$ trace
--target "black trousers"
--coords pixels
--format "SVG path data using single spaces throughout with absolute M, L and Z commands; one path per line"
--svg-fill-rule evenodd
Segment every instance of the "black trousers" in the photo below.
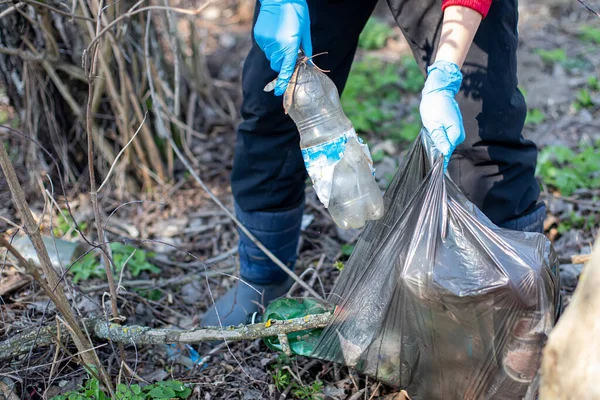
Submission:
M 537 155 L 536 145 L 522 137 L 522 130 L 526 114 L 525 99 L 517 87 L 517 0 L 495 0 L 486 18 L 482 21 L 462 69 L 464 77 L 462 87 L 457 97 L 463 116 L 467 139 L 456 149 L 449 165 L 449 173 L 470 200 L 474 203 L 496 224 L 501 225 L 534 211 L 539 195 L 539 188 L 534 178 Z M 299 135 L 292 120 L 284 114 L 281 97 L 263 91 L 264 86 L 276 77 L 261 49 L 254 42 L 243 67 L 243 87 L 242 122 L 239 126 L 231 182 L 235 201 L 244 212 L 289 210 L 302 204 L 307 176 L 299 148 Z M 376 0 L 308 0 L 314 53 L 329 52 L 318 57 L 318 65 L 327 71 L 341 93 L 348 77 L 360 34 L 376 4 Z M 410 45 L 415 58 L 424 72 L 433 61 L 439 40 L 442 22 L 441 0 L 388 0 L 389 7 Z M 256 19 L 260 5 L 257 1 Z

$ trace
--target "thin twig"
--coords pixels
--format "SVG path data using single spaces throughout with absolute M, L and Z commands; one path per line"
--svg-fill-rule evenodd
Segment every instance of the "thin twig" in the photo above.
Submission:
M 166 130 L 162 130 L 162 132 L 165 136 L 174 152 L 197 182 L 209 196 L 238 226 L 257 246 L 262 251 L 277 265 L 313 296 L 318 299 L 323 299 L 320 295 L 303 281 L 258 240 L 222 203 L 203 182 L 193 169 L 187 160 L 183 155 L 174 141 L 171 135 L 167 134 Z M 155 101 L 156 95 L 149 63 L 149 30 L 151 18 L 151 12 L 148 12 L 147 23 L 145 35 L 145 52 L 147 76 L 150 90 L 154 105 L 153 110 L 160 124 L 162 124 L 162 119 L 158 118 L 160 114 L 160 110 L 156 110 L 159 103 Z M 211 3 L 209 0 L 204 6 Z M 159 128 L 159 135 L 161 132 Z
M 136 253 L 137 249 L 133 249 L 133 250 L 127 259 L 126 259 L 121 268 L 121 272 L 119 278 L 119 280 L 117 286 L 117 295 L 119 291 L 119 290 L 122 286 L 121 285 L 124 272 L 125 272 L 126 266 L 130 260 L 134 255 Z M 124 290 L 126 289 L 124 288 L 123 288 Z
M 118 301 L 117 290 L 113 275 L 112 264 L 112 259 L 109 247 L 104 244 L 105 240 L 104 232 L 101 220 L 100 209 L 98 202 L 94 169 L 93 142 L 92 106 L 95 89 L 95 80 L 97 64 L 97 57 L 98 49 L 95 45 L 91 55 L 92 62 L 89 72 L 88 95 L 86 111 L 87 150 L 88 162 L 88 167 L 90 182 L 90 194 L 98 238 L 100 242 L 100 247 L 104 255 L 103 260 L 111 297 L 111 310 L 113 318 L 119 320 Z M 99 14 L 97 24 L 99 29 L 100 19 Z M 100 5 L 99 10 L 103 9 Z
M 50 58 L 43 54 L 35 55 L 31 53 L 24 51 L 16 49 L 8 48 L 0 45 L 0 53 L 19 57 L 24 61 L 37 62 L 41 62 Z
M 148 11 L 155 10 L 165 10 L 169 9 L 175 12 L 187 15 L 193 16 L 199 14 L 211 4 L 212 4 L 212 0 L 208 0 L 205 4 L 194 10 L 190 10 L 186 9 L 162 6 L 151 6 L 145 7 L 135 10 L 131 10 L 112 21 L 101 30 L 91 42 L 88 46 L 84 52 L 84 54 L 90 54 L 92 48 L 97 42 L 100 38 L 103 35 L 111 28 L 115 25 L 123 20 L 130 18 L 135 15 L 141 13 Z
M 111 381 L 100 361 L 91 343 L 83 333 L 77 322 L 61 287 L 55 287 L 54 291 L 46 280 L 40 275 L 39 271 L 14 248 L 10 243 L 0 236 L 0 245 L 4 246 L 10 252 L 16 257 L 21 267 L 25 269 L 36 281 L 41 287 L 63 316 L 66 322 L 65 326 L 69 329 L 72 338 L 77 348 L 82 355 L 82 359 L 88 368 L 86 368 L 89 373 L 98 377 L 106 386 L 111 394 L 114 394 Z M 56 273 L 52 268 L 50 264 L 47 251 L 44 246 L 41 251 L 36 247 L 39 256 L 44 262 L 46 276 L 54 274 L 56 277 Z M 29 237 L 34 246 L 39 245 L 40 238 L 34 234 Z M 0 146 L 0 161 L 4 159 L 3 150 L 5 154 L 4 146 Z M 52 271 L 52 274 L 46 273 L 46 269 Z M 37 339 L 37 331 L 34 339 L 34 344 Z M 30 352 L 31 348 L 28 348 L 26 352 Z M 26 212 L 22 212 L 21 215 L 26 214 Z M 40 232 L 36 232 L 38 236 Z
M 150 66 L 150 42 L 149 38 L 150 34 L 150 28 L 152 19 L 151 16 L 151 11 L 148 11 L 144 39 L 144 56 L 146 72 L 152 101 L 152 107 L 156 120 L 156 125 L 158 136 L 164 138 L 168 136 L 164 122 L 161 113 L 161 105 L 157 98 L 154 85 L 154 81 Z
M 23 1 L 12 6 L 1 12 L 0 13 L 0 19 L 10 14 L 16 10 L 18 8 L 20 8 L 24 6 L 25 4 Z
M 284 271 L 301 286 L 309 292 L 311 296 L 313 296 L 318 299 L 323 299 L 317 292 L 301 279 L 282 262 L 253 235 L 223 204 L 212 192 L 205 184 L 200 177 L 196 173 L 180 151 L 171 136 L 168 136 L 167 139 L 170 145 L 178 157 L 182 162 L 188 171 L 194 178 L 196 181 L 210 197 L 242 231 L 263 253 Z
M 172 278 L 155 280 L 124 280 L 119 282 L 119 286 L 126 288 L 157 289 L 167 286 L 176 285 L 182 285 L 197 280 L 205 275 L 212 277 L 221 275 L 224 273 L 228 273 L 233 272 L 235 266 L 231 266 L 227 267 L 224 267 L 214 271 L 209 271 L 208 274 L 203 272 L 199 273 L 182 275 Z M 81 293 L 88 293 L 107 290 L 109 286 L 106 284 L 100 284 L 102 285 L 85 286 L 80 288 Z
M 145 121 L 147 116 L 147 112 L 146 112 L 142 121 L 140 125 L 134 134 L 128 142 L 121 150 L 117 155 L 108 172 L 104 180 L 100 186 L 97 191 L 100 192 L 109 179 L 114 167 L 122 154 L 124 153 L 127 148 L 133 141 L 136 137 L 137 135 L 140 131 Z
M 378 390 L 381 385 L 381 382 L 377 382 L 377 385 L 373 391 L 373 392 L 369 398 L 369 400 L 372 400 L 375 396 Z
M 71 19 L 75 19 L 88 20 L 93 22 L 95 21 L 91 18 L 74 14 L 69 12 L 63 11 L 59 9 L 45 3 L 40 2 L 33 0 L 24 0 L 24 3 L 27 3 L 34 6 L 38 6 L 46 8 L 52 11 L 53 12 L 66 16 L 70 17 Z
M 61 169 L 59 164 L 53 155 L 43 145 L 33 138 L 27 135 L 22 132 L 11 127 L 6 125 L 0 125 L 0 128 L 8 130 L 10 132 L 18 135 L 37 146 L 52 162 L 58 172 L 58 177 L 60 186 L 62 193 L 66 198 L 66 192 L 65 183 L 63 179 Z M 94 246 L 93 244 L 81 230 L 79 229 L 77 221 L 71 209 L 70 204 L 67 200 L 65 203 L 68 213 L 71 218 L 75 223 L 75 228 L 78 233 L 83 240 L 90 246 Z
M 207 135 L 198 131 L 193 129 L 190 124 L 185 123 L 177 118 L 172 114 L 165 112 L 163 112 L 163 117 L 173 123 L 181 129 L 183 129 L 189 132 L 194 134 L 197 138 L 203 139 L 207 139 L 208 137 Z
M 583 1 L 582 0 L 578 0 L 579 3 L 583 5 L 586 9 L 600 18 L 600 12 L 596 11 L 589 6 Z
M 4 221 L 8 224 L 19 230 L 20 230 L 23 228 L 10 220 L 0 215 L 0 219 Z
M 180 59 L 179 43 L 177 31 L 172 10 L 167 8 L 166 12 L 169 32 L 170 40 L 171 38 L 171 50 L 173 54 L 174 80 L 174 88 L 173 92 L 174 100 L 173 112 L 176 118 L 180 118 L 180 101 L 181 103 L 180 94 L 181 85 L 180 82 L 181 78 Z M 165 6 L 168 8 L 168 0 L 164 0 Z
M 49 382 L 52 382 L 53 377 L 57 363 L 58 357 L 60 353 L 61 345 L 60 346 L 61 342 L 60 317 L 55 320 L 57 332 L 56 337 L 56 346 L 55 353 L 53 358 L 53 362 L 51 368 L 48 379 Z
M 579 205 L 583 206 L 588 209 L 592 211 L 600 211 L 600 207 L 597 202 L 591 200 L 579 199 L 573 197 L 569 197 L 556 194 L 542 193 L 542 197 L 548 198 L 552 198 Z

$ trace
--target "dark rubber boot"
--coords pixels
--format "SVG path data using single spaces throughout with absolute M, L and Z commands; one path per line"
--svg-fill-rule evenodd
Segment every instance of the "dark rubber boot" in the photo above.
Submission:
M 294 282 L 282 269 L 273 262 L 242 232 L 238 230 L 240 237 L 238 249 L 240 261 L 240 277 L 246 284 L 240 281 L 213 305 L 206 313 L 201 323 L 201 327 L 212 326 L 219 326 L 218 313 L 222 326 L 238 325 L 244 323 L 248 314 L 259 311 L 273 300 L 286 294 Z M 290 269 L 294 269 L 297 257 L 301 223 L 304 207 L 304 203 L 290 210 L 279 212 L 245 212 L 236 203 L 235 208 L 237 218 L 259 241 Z
M 293 279 L 289 278 L 281 283 L 266 285 L 253 284 L 250 286 L 240 281 L 224 295 L 217 300 L 214 306 L 209 309 L 202 320 L 201 327 L 216 326 L 235 326 L 245 323 L 249 315 L 255 312 L 259 312 L 274 299 L 284 296 L 293 284 Z

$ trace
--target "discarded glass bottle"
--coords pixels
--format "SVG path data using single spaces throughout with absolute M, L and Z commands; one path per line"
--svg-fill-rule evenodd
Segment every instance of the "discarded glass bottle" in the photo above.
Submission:
M 321 314 L 328 312 L 333 312 L 334 308 L 332 304 L 314 299 L 306 298 L 281 298 L 273 301 L 267 306 L 263 314 L 255 313 L 248 316 L 247 324 L 264 322 L 266 323 L 270 320 L 286 320 L 296 318 L 300 318 L 308 315 Z M 306 330 L 288 333 L 287 336 L 291 352 L 297 355 L 310 356 L 318 338 L 322 331 L 322 328 L 315 328 Z M 266 345 L 271 349 L 277 351 L 283 351 L 282 347 L 277 337 L 267 337 L 263 339 Z
M 305 165 L 319 199 L 328 210 L 335 223 L 343 229 L 360 228 L 369 220 L 377 220 L 383 216 L 384 206 L 382 194 L 374 178 L 373 161 L 368 148 L 357 135 L 351 122 L 343 112 L 337 88 L 331 79 L 317 68 L 308 57 L 299 54 L 297 65 L 284 97 L 284 107 L 297 126 L 300 134 L 300 145 Z M 269 84 L 264 90 L 271 90 L 273 85 Z

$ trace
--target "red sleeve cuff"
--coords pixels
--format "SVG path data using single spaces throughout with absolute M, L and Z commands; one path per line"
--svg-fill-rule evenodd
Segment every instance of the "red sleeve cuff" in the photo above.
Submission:
M 450 6 L 462 6 L 470 8 L 478 12 L 482 15 L 482 18 L 485 18 L 491 6 L 492 0 L 443 0 L 442 5 L 442 10 L 444 10 Z

